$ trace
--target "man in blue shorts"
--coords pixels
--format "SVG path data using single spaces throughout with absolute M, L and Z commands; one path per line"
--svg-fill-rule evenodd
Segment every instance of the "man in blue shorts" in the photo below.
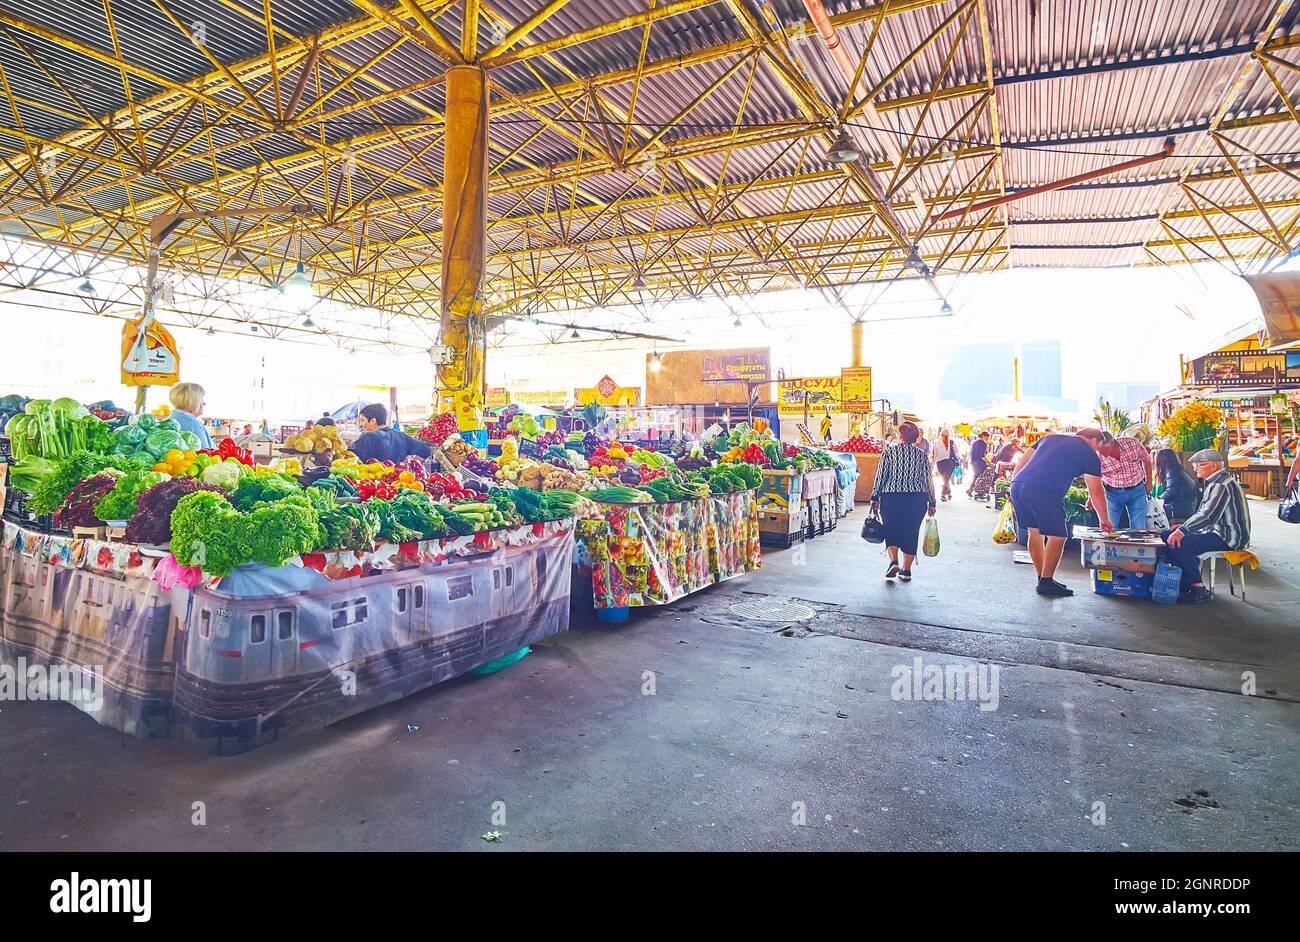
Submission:
M 1015 470 L 1010 488 L 1010 497 L 1018 522 L 1028 529 L 1028 548 L 1038 577 L 1037 594 L 1050 597 L 1072 596 L 1073 591 L 1053 578 L 1068 536 L 1064 507 L 1064 496 L 1076 477 L 1083 474 L 1093 507 L 1098 514 L 1101 528 L 1108 530 L 1112 527 L 1101 477 L 1101 454 L 1118 456 L 1119 449 L 1112 435 L 1089 427 L 1074 434 L 1050 434 L 1040 439 L 1021 458 Z

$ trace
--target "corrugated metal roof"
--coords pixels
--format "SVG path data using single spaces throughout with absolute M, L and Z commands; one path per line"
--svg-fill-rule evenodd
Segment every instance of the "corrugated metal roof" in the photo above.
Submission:
M 1300 95 L 1300 70 L 1274 65 L 1275 82 L 1251 56 L 1278 8 L 1276 0 L 988 0 L 988 62 L 976 5 L 966 0 L 905 0 L 882 10 L 865 0 L 826 0 L 845 47 L 855 61 L 870 47 L 854 97 L 877 85 L 879 114 L 860 110 L 799 0 L 569 0 L 491 70 L 490 278 L 495 296 L 527 298 L 542 308 L 615 302 L 639 275 L 661 296 L 694 294 L 710 281 L 751 288 L 810 278 L 818 284 L 897 275 L 911 239 L 936 271 L 1006 265 L 1005 251 L 982 252 L 997 239 L 1015 265 L 1118 265 L 1238 252 L 1244 260 L 1289 250 L 1300 209 L 1300 132 L 1282 97 Z M 14 14 L 0 13 L 0 62 L 10 94 L 0 96 L 0 230 L 96 245 L 120 245 L 122 212 L 143 228 L 152 215 L 179 205 L 263 204 L 308 199 L 321 216 L 303 245 L 323 279 L 354 295 L 371 294 L 366 278 L 397 294 L 437 282 L 446 58 L 407 9 L 384 0 L 385 19 L 369 19 L 352 0 L 270 0 L 274 69 L 261 5 L 168 0 L 177 21 L 204 34 L 201 50 L 149 0 L 68 0 Z M 932 213 L 1092 171 L 1156 150 L 1171 132 L 1177 138 L 1174 157 L 1012 203 L 992 215 L 932 224 Z M 507 32 L 543 7 L 532 0 L 496 0 L 479 25 L 478 54 L 487 57 Z M 240 235 L 248 258 L 283 258 L 295 226 L 286 220 L 246 228 Z M 851 139 L 875 169 L 847 171 L 826 160 L 837 123 L 847 112 Z M 457 46 L 464 5 L 418 0 L 450 46 Z M 177 244 L 197 268 L 220 265 L 227 248 L 198 234 Z M 1206 131 L 1222 113 L 1226 147 L 1243 158 L 1246 179 L 1237 179 Z M 902 236 L 888 236 L 872 193 L 883 186 Z M 1300 64 L 1299 44 L 1284 40 L 1272 54 Z M 1283 38 L 1296 29 L 1294 11 L 1277 24 Z

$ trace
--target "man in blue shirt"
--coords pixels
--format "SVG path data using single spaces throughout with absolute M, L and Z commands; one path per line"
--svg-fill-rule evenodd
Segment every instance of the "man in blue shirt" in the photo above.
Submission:
M 371 404 L 362 408 L 359 413 L 363 434 L 351 445 L 351 449 L 362 462 L 381 461 L 400 462 L 410 455 L 428 458 L 432 452 L 431 445 L 410 436 L 401 431 L 387 426 L 387 409 L 381 404 Z
M 1050 597 L 1072 596 L 1073 591 L 1053 578 L 1061 558 L 1068 534 L 1064 508 L 1064 496 L 1076 477 L 1083 474 L 1092 504 L 1098 515 L 1102 529 L 1112 529 L 1101 477 L 1101 454 L 1119 453 L 1112 436 L 1097 429 L 1087 428 L 1073 435 L 1051 434 L 1040 439 L 1022 456 L 1014 472 L 1009 494 L 1018 522 L 1028 529 L 1028 548 L 1038 577 L 1037 594 Z

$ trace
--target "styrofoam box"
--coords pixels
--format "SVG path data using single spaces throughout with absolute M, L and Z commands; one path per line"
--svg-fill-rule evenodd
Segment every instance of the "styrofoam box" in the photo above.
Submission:
M 1081 540 L 1081 564 L 1086 568 L 1094 569 L 1113 568 L 1137 572 L 1154 572 L 1158 561 L 1158 554 L 1161 546 L 1120 544 Z

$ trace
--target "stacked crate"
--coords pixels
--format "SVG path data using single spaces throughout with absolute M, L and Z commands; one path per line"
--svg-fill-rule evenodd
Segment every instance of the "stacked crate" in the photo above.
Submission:
M 802 500 L 802 475 L 792 469 L 769 469 L 762 470 L 763 478 L 756 495 L 756 503 L 759 520 L 760 540 L 763 544 L 781 547 L 787 547 L 805 538 L 810 526 L 809 514 Z

